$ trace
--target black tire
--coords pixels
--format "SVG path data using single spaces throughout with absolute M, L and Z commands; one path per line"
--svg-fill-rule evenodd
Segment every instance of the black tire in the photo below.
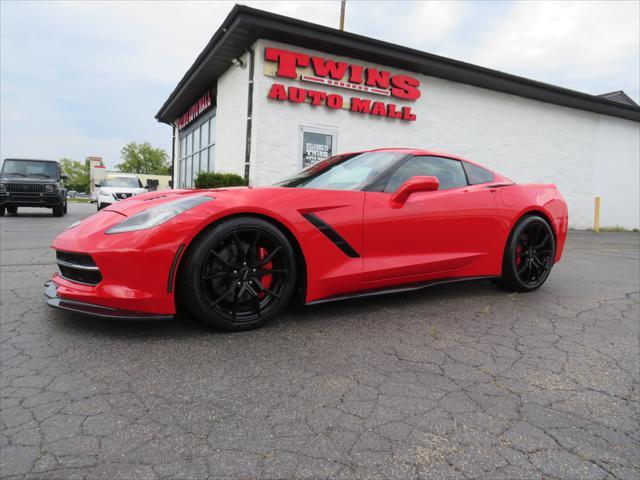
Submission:
M 6 209 L 7 213 L 14 215 L 17 214 L 18 210 L 18 207 L 16 206 L 7 206 Z
M 52 213 L 54 217 L 62 217 L 64 214 L 64 205 L 60 204 L 62 205 L 57 205 L 52 208 Z
M 65 199 L 64 208 L 64 214 L 66 215 L 68 213 L 68 209 L 67 202 Z
M 496 284 L 505 289 L 522 292 L 534 291 L 544 284 L 549 275 L 552 268 L 556 250 L 554 233 L 546 220 L 538 215 L 530 215 L 522 218 L 516 225 L 510 235 L 504 252 L 502 274 L 501 278 L 496 280 Z
M 262 219 L 242 216 L 221 222 L 199 236 L 189 248 L 180 266 L 177 287 L 184 302 L 192 313 L 205 323 L 218 329 L 230 331 L 248 330 L 259 327 L 276 317 L 288 304 L 294 292 L 297 276 L 295 253 L 286 237 L 277 227 Z
M 0 217 L 6 216 L 5 215 L 5 207 L 0 207 Z
M 97 203 L 97 211 L 99 211 L 103 209 L 104 207 L 101 203 Z

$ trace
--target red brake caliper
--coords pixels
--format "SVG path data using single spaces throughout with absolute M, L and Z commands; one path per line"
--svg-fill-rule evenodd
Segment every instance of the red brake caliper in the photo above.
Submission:
M 261 282 L 264 288 L 270 288 L 272 281 L 272 274 L 268 274 L 261 277 Z M 267 257 L 268 253 L 266 249 L 262 247 L 259 247 L 258 257 L 261 260 Z M 272 262 L 270 261 L 261 267 L 265 270 L 270 270 L 272 267 Z M 265 296 L 265 292 L 260 292 L 259 297 L 262 298 Z
M 522 260 L 521 259 L 522 246 L 519 243 L 516 247 L 516 257 L 515 262 L 516 266 L 518 266 L 520 265 Z

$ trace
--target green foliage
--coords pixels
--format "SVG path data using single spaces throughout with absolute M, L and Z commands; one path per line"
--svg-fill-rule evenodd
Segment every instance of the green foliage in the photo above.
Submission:
M 216 188 L 236 186 L 246 186 L 247 184 L 246 180 L 242 177 L 236 174 L 230 173 L 204 172 L 199 172 L 194 182 L 195 187 L 201 189 Z
M 606 226 L 600 227 L 600 232 L 638 232 L 637 228 L 630 229 L 619 225 L 616 225 L 612 226 Z
M 167 175 L 170 173 L 168 163 L 168 154 L 162 149 L 153 147 L 147 142 L 140 144 L 135 142 L 130 142 L 121 149 L 121 158 L 123 162 L 115 166 L 120 171 L 126 173 L 146 174 Z
M 80 192 L 89 193 L 90 184 L 89 165 L 88 160 L 84 162 L 75 161 L 67 158 L 63 158 L 58 161 L 62 170 L 68 177 L 68 179 L 64 181 L 65 185 L 68 190 L 74 190 Z

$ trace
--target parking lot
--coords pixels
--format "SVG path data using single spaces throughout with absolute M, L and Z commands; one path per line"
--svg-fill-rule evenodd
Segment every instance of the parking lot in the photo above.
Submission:
M 188 318 L 158 323 L 125 323 L 91 319 L 51 310 L 44 304 L 43 284 L 56 269 L 50 241 L 69 224 L 95 211 L 95 205 L 72 203 L 67 217 L 54 219 L 48 210 L 22 209 L 25 215 L 3 217 L 1 223 L 1 474 L 3 478 L 74 479 L 301 478 L 337 478 L 636 479 L 640 476 L 639 379 L 640 235 L 636 233 L 605 233 L 571 232 L 565 256 L 542 289 L 529 295 L 503 292 L 488 281 L 437 287 L 421 292 L 292 309 L 274 323 L 257 331 L 229 334 L 210 331 Z

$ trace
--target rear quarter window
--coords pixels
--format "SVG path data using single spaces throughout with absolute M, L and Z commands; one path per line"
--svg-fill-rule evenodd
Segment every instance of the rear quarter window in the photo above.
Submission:
M 494 179 L 494 174 L 491 172 L 483 168 L 464 161 L 462 163 L 464 168 L 470 185 L 480 184 L 492 182 Z

